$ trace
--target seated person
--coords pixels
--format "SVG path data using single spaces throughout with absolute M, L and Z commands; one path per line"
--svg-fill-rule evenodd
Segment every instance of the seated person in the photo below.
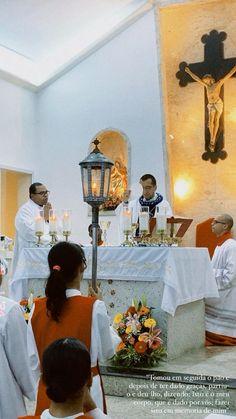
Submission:
M 206 327 L 206 346 L 214 345 L 236 345 L 236 241 L 232 239 L 230 230 L 233 226 L 233 220 L 231 216 L 227 214 L 223 214 L 216 217 L 212 222 L 212 230 L 218 239 L 218 244 L 214 251 L 212 259 L 212 264 L 219 293 L 219 298 L 212 298 L 206 299 L 205 315 Z
M 91 361 L 89 352 L 83 343 L 74 338 L 63 338 L 55 341 L 48 346 L 43 353 L 42 364 L 42 379 L 45 384 L 47 396 L 50 400 L 50 404 L 49 409 L 44 410 L 41 415 L 35 416 L 25 416 L 20 418 L 56 419 L 63 418 L 75 419 L 79 418 L 96 419 L 110 418 L 97 407 L 90 395 L 89 389 L 92 383 L 92 376 L 90 366 Z
M 16 419 L 19 414 L 24 415 L 26 412 L 24 397 L 25 396 L 31 400 L 35 400 L 35 392 L 36 384 L 33 378 L 27 353 L 27 327 L 21 307 L 14 301 L 0 295 L 0 363 L 1 367 L 0 380 L 0 418 L 5 419 Z M 6 271 L 6 263 L 3 258 L 0 258 L 0 266 L 1 270 L 0 277 L 0 286 L 3 276 Z
M 100 226 L 98 226 L 97 233 L 98 239 L 97 237 L 98 242 L 97 244 L 98 246 L 102 246 L 103 245 L 102 234 L 103 232 Z M 92 224 L 90 224 L 88 228 L 88 232 L 90 237 L 92 238 Z M 92 240 L 91 243 L 92 245 Z

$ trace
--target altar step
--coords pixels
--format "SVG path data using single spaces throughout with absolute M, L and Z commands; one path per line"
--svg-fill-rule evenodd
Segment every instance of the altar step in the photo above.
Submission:
M 194 409 L 206 410 L 206 414 L 214 410 L 220 411 L 225 414 L 229 411 L 236 411 L 236 379 L 216 376 L 206 376 L 193 374 L 148 370 L 142 369 L 130 370 L 117 370 L 116 368 L 103 366 L 102 370 L 105 392 L 108 395 L 124 397 L 130 400 L 130 403 L 137 406 L 146 406 L 148 410 L 152 411 L 156 410 L 156 413 L 163 410 L 162 407 L 167 406 L 178 411 L 196 408 Z
M 179 358 L 170 361 L 162 362 L 157 366 L 151 369 L 136 369 L 130 370 L 114 367 L 109 364 L 103 365 L 101 369 L 103 377 L 106 394 L 113 396 L 121 397 L 121 400 L 129 400 L 131 406 L 145 406 L 150 412 L 154 409 L 162 411 L 166 406 L 178 411 L 187 411 L 186 416 L 180 415 L 179 417 L 189 417 L 190 411 L 200 409 L 201 415 L 199 417 L 196 412 L 196 418 L 203 418 L 208 414 L 215 410 L 226 415 L 230 413 L 236 415 L 236 347 L 210 347 L 188 352 Z

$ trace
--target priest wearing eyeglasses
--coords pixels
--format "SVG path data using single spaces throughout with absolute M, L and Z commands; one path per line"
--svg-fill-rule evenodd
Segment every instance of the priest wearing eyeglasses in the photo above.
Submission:
M 15 241 L 12 265 L 12 279 L 9 284 L 9 294 L 11 298 L 17 301 L 26 296 L 22 295 L 20 296 L 21 292 L 16 292 L 13 285 L 14 279 L 14 274 L 17 266 L 19 262 L 20 253 L 24 248 L 29 247 L 36 243 L 35 228 L 35 219 L 38 214 L 40 210 L 44 209 L 45 229 L 45 234 L 47 234 L 48 229 L 49 215 L 49 211 L 52 207 L 50 202 L 48 200 L 49 192 L 46 187 L 46 186 L 41 183 L 37 182 L 30 185 L 29 190 L 29 198 L 27 202 L 20 207 L 16 215 L 15 220 L 15 226 L 16 230 Z

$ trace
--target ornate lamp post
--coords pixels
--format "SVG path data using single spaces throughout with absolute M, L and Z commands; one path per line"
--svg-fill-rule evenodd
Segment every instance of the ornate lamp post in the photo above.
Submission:
M 83 195 L 83 200 L 92 206 L 92 286 L 94 290 L 96 290 L 97 268 L 97 250 L 98 232 L 98 228 L 99 206 L 105 202 L 108 198 L 110 181 L 111 167 L 113 166 L 113 162 L 107 159 L 105 155 L 98 148 L 99 141 L 96 139 L 94 142 L 95 148 L 84 160 L 80 162 L 82 179 Z

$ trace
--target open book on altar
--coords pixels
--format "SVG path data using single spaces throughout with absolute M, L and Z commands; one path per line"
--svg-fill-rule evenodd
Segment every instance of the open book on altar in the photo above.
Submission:
M 171 218 L 167 218 L 167 225 L 169 225 L 168 231 L 171 238 L 172 237 L 177 237 L 182 238 L 188 229 L 191 224 L 193 220 L 193 219 L 177 217 L 169 217 Z M 151 218 L 149 222 L 149 226 L 151 235 L 154 236 L 156 233 L 156 218 Z

